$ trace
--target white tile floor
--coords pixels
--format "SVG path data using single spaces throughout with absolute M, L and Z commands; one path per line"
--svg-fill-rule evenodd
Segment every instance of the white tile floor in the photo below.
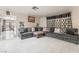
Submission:
M 28 52 L 33 53 L 40 53 L 38 52 L 45 53 L 49 53 L 47 52 L 53 53 L 51 52 L 56 53 L 70 52 L 79 52 L 79 45 L 78 45 L 71 43 L 60 40 L 54 38 L 48 37 L 44 37 L 40 38 L 32 37 L 33 38 L 29 38 L 24 40 L 20 40 L 19 38 L 15 38 L 10 40 L 4 40 L 0 41 L 0 52 L 6 52 L 10 53 L 8 52 L 13 53 L 21 53 L 19 52 L 24 53 Z

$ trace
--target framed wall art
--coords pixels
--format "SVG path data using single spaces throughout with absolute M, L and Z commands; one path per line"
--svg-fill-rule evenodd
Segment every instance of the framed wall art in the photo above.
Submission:
M 28 22 L 36 23 L 35 22 L 35 17 L 31 16 L 28 16 Z

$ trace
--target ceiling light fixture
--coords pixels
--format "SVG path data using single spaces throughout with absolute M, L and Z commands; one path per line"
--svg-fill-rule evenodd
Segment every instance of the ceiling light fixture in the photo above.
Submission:
M 34 10 L 38 10 L 39 8 L 35 6 L 33 6 L 32 9 Z

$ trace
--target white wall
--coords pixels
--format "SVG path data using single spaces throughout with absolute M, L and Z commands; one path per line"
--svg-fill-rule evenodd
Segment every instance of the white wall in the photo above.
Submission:
M 40 18 L 39 17 L 35 17 L 35 23 L 29 22 L 28 21 L 28 16 L 24 15 L 16 15 L 16 23 L 17 25 L 15 26 L 19 27 L 19 22 L 24 22 L 25 27 L 36 27 L 36 25 L 39 21 Z
M 19 22 L 22 22 L 20 21 L 24 22 L 25 27 L 36 27 L 36 25 L 39 21 L 39 17 L 36 17 L 35 19 L 35 23 L 28 22 L 28 16 L 17 15 L 16 24 L 17 22 L 17 28 L 19 26 Z
M 79 32 L 79 7 L 73 7 L 72 10 L 72 24 L 74 28 L 78 28 L 78 34 Z
M 47 22 L 46 17 L 40 17 L 40 19 L 39 26 L 42 27 L 47 27 Z
M 28 16 L 19 15 L 15 15 L 17 16 L 17 20 L 16 21 L 17 26 L 18 28 L 19 24 L 20 21 L 24 22 L 25 27 L 36 27 L 36 24 L 39 23 L 39 26 L 42 27 L 47 27 L 47 22 L 46 17 L 35 17 L 35 23 L 28 22 Z

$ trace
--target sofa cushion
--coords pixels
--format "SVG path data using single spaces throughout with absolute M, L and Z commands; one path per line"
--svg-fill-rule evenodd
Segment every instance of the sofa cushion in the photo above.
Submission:
M 55 32 L 54 30 L 55 33 L 60 33 L 60 29 L 59 28 L 55 28 Z
M 32 28 L 28 28 L 28 32 L 32 32 Z
M 24 32 L 28 32 L 28 28 L 24 28 Z
M 54 29 L 56 28 L 52 27 L 50 29 L 49 27 L 49 32 L 54 32 Z
M 19 32 L 22 33 L 24 33 L 24 28 L 19 28 Z
M 77 32 L 79 31 L 75 28 L 67 28 L 66 31 L 66 33 L 71 35 L 75 35 L 76 31 Z
M 39 29 L 39 31 L 43 31 L 43 28 L 41 27 L 37 29 Z
M 37 27 L 35 27 L 35 31 L 39 31 Z
M 35 28 L 32 28 L 32 32 L 36 31 L 35 30 Z

